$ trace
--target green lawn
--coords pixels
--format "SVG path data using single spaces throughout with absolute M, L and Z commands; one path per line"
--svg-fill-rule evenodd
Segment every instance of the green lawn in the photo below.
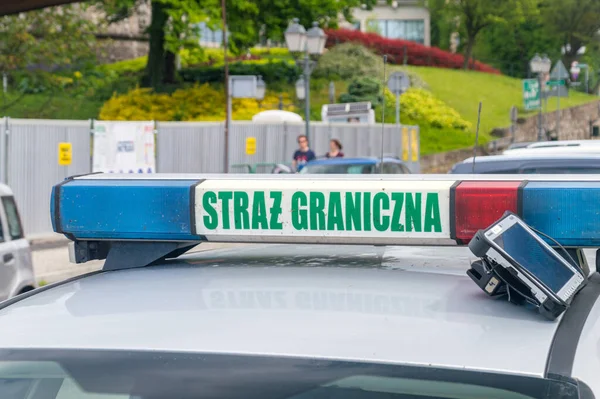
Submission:
M 0 95 L 0 116 L 8 116 L 12 118 L 62 119 L 81 120 L 96 118 L 103 102 L 91 100 L 83 98 L 73 98 L 62 95 L 49 96 L 48 94 L 27 94 L 20 98 L 20 95 L 14 94 L 6 97 L 4 101 Z M 9 108 L 4 107 L 5 103 Z
M 471 71 L 464 71 L 426 67 L 409 67 L 410 70 L 416 73 L 426 82 L 433 93 L 440 99 L 455 109 L 466 119 L 473 123 L 474 129 L 476 125 L 479 100 L 482 102 L 481 129 L 481 139 L 487 140 L 492 129 L 506 127 L 510 124 L 509 112 L 513 105 L 519 107 L 519 116 L 528 116 L 534 114 L 530 112 L 524 112 L 522 108 L 522 81 L 519 79 Z M 560 98 L 561 109 L 599 100 L 599 98 L 570 90 L 568 98 Z M 548 101 L 548 112 L 554 112 L 557 108 L 556 99 L 554 98 Z

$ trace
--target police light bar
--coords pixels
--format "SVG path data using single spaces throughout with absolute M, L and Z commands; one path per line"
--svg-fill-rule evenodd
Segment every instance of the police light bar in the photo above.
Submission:
M 242 242 L 315 244 L 321 243 L 388 245 L 416 244 L 425 245 L 466 245 L 478 230 L 486 228 L 509 211 L 521 217 L 530 226 L 552 237 L 562 245 L 574 247 L 600 247 L 600 176 L 568 176 L 564 178 L 532 177 L 528 180 L 512 176 L 472 175 L 353 176 L 337 175 L 321 176 L 175 175 L 157 175 L 140 178 L 129 175 L 104 175 L 100 174 L 71 178 L 53 187 L 51 203 L 52 224 L 55 232 L 64 234 L 73 241 L 113 241 Z

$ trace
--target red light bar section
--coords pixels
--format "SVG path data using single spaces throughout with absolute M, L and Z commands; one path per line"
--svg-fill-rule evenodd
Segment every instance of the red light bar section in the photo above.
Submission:
M 518 213 L 518 190 L 522 182 L 518 181 L 463 181 L 453 188 L 454 192 L 454 207 L 453 212 L 454 222 L 454 237 L 459 244 L 467 244 L 478 230 L 487 228 L 497 220 L 507 211 Z

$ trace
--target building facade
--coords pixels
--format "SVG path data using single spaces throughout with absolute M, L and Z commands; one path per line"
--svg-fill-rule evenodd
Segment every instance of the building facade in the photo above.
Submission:
M 379 2 L 372 10 L 368 10 L 360 8 L 353 11 L 354 23 L 342 22 L 341 27 L 358 29 L 364 32 L 374 32 L 391 39 L 400 39 L 412 41 L 430 46 L 431 42 L 430 33 L 430 14 L 428 9 L 418 0 L 394 0 L 390 5 L 384 0 Z
M 376 33 L 388 38 L 408 40 L 430 46 L 430 15 L 428 9 L 422 5 L 421 0 L 394 0 L 390 5 L 384 0 L 380 0 L 378 4 L 371 10 L 359 8 L 353 10 L 354 22 L 340 21 L 340 27 Z M 106 43 L 107 51 L 103 52 L 102 58 L 104 62 L 111 62 L 138 57 L 147 54 L 148 48 L 147 38 L 145 31 L 150 22 L 150 7 L 143 3 L 131 17 L 121 22 L 109 25 L 102 33 L 98 33 L 99 38 L 109 39 Z M 204 47 L 222 47 L 222 30 L 211 30 L 205 23 L 199 26 L 201 32 L 200 45 Z M 86 11 L 87 17 L 93 20 L 102 20 L 105 16 L 92 8 Z

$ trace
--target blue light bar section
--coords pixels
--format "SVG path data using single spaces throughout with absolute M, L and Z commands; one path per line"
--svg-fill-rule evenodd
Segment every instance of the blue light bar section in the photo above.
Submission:
M 51 213 L 54 231 L 77 239 L 136 240 L 198 241 L 202 237 L 194 234 L 193 226 L 194 220 L 192 192 L 199 181 L 195 180 L 70 180 L 52 188 Z
M 589 247 L 600 247 L 600 182 L 587 181 L 589 182 L 543 182 L 530 182 L 523 188 L 522 197 L 522 217 L 525 222 L 536 229 L 550 236 L 564 246 Z M 551 245 L 556 245 L 549 240 L 545 240 Z

